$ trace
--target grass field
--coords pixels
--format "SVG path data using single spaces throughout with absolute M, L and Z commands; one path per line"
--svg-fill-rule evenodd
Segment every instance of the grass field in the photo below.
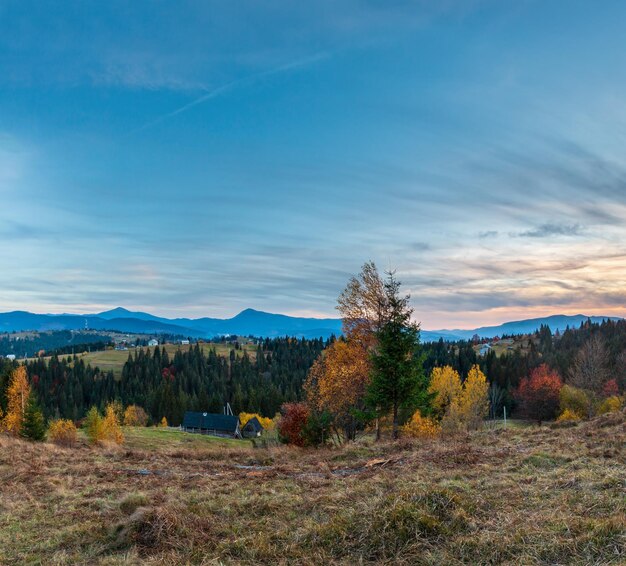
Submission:
M 143 348 L 135 348 L 124 351 L 122 350 L 110 350 L 91 352 L 86 352 L 78 355 L 84 362 L 89 364 L 93 367 L 99 367 L 103 372 L 113 371 L 116 375 L 120 376 L 124 365 L 128 358 L 130 352 L 134 357 L 136 351 Z M 224 357 L 228 357 L 233 346 L 226 343 L 200 343 L 201 348 L 206 354 L 210 349 L 215 349 L 217 354 Z M 188 351 L 190 347 L 194 347 L 194 345 L 166 344 L 158 347 L 165 349 L 172 359 L 177 350 Z M 252 359 L 256 360 L 256 346 L 252 344 L 243 344 L 241 350 L 236 351 L 237 356 L 242 356 L 244 349 Z M 145 347 L 142 349 L 153 351 L 155 347 Z
M 571 428 L 523 427 L 478 432 L 468 438 L 422 444 L 361 442 L 338 449 L 302 450 L 285 447 L 255 450 L 249 442 L 223 440 L 160 429 L 126 429 L 126 446 L 92 448 L 83 442 L 72 450 L 0 436 L 0 564 L 347 564 L 370 563 L 401 564 L 622 564 L 626 563 L 626 417 L 622 412 Z

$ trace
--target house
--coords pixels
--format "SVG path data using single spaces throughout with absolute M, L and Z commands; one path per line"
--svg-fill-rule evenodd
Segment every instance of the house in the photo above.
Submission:
M 180 341 L 181 345 L 189 345 L 190 343 L 190 341 L 185 339 Z
M 244 426 L 241 431 L 243 438 L 249 438 L 260 437 L 264 429 L 257 417 L 251 417 Z
M 483 344 L 480 349 L 479 352 L 480 355 L 483 356 L 487 355 L 490 351 L 492 348 L 490 344 Z
M 8 354 L 10 355 L 6 355 L 6 359 L 10 361 L 15 361 L 16 357 L 16 355 L 12 354 Z
M 158 340 L 154 339 L 152 339 L 148 341 L 148 346 L 154 347 L 152 346 L 158 346 L 159 344 Z
M 193 412 L 187 411 L 184 416 L 182 429 L 187 432 L 203 434 L 215 436 L 235 438 L 241 438 L 241 434 L 239 422 L 239 418 L 233 415 L 219 414 L 215 414 L 203 412 Z

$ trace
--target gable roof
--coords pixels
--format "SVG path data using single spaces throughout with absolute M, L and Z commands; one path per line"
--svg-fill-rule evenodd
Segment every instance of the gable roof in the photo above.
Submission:
M 231 415 L 217 414 L 197 412 L 186 412 L 184 416 L 183 423 L 183 428 L 195 428 L 199 429 L 221 431 L 235 434 L 238 428 L 239 421 L 238 417 Z
M 252 417 L 251 419 L 247 421 L 246 425 L 243 427 L 244 429 L 253 430 L 256 432 L 260 432 L 264 430 L 264 428 L 259 421 L 257 417 Z

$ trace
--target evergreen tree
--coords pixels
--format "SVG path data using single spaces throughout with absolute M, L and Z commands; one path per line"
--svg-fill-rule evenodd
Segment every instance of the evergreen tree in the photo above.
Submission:
M 26 405 L 20 435 L 25 438 L 35 441 L 44 441 L 46 434 L 46 427 L 43 414 L 37 402 L 35 394 L 31 392 Z
M 411 322 L 412 309 L 409 304 L 409 296 L 400 297 L 400 283 L 391 272 L 385 282 L 385 291 L 389 313 L 389 318 L 377 332 L 377 347 L 372 356 L 372 373 L 367 395 L 368 404 L 379 414 L 393 413 L 393 438 L 398 439 L 399 423 L 399 412 L 401 408 L 427 408 L 429 398 L 427 378 L 423 370 L 423 359 L 419 351 L 419 342 L 420 332 L 419 325 Z

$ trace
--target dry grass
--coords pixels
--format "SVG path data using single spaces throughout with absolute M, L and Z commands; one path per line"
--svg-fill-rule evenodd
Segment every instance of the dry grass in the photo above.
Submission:
M 44 563 L 49 564 L 226 564 L 245 563 L 278 564 L 622 564 L 626 563 L 626 416 L 621 412 L 570 428 L 548 427 L 485 431 L 451 442 L 380 444 L 364 441 L 339 449 L 301 451 L 292 448 L 252 449 L 249 444 L 146 429 L 127 430 L 128 446 L 96 449 L 81 445 L 73 450 L 0 437 L 0 564 Z

